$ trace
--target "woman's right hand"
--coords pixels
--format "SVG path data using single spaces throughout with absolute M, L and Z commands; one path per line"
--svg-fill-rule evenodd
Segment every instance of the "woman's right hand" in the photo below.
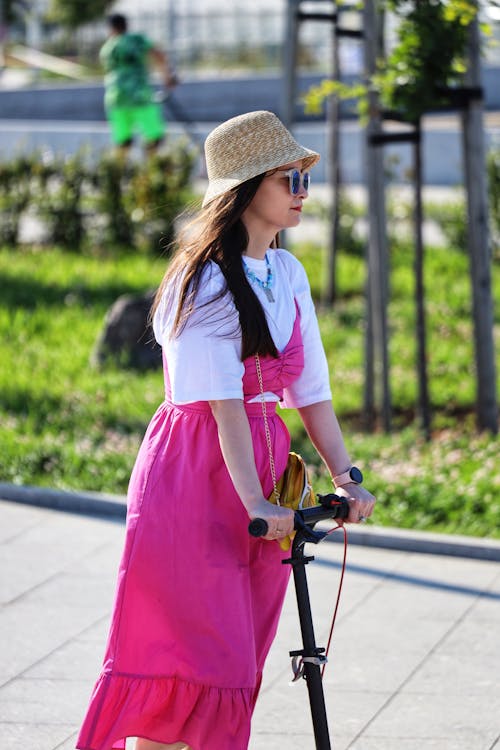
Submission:
M 269 530 L 264 539 L 271 540 L 281 539 L 288 536 L 293 532 L 294 522 L 294 512 L 288 508 L 275 505 L 266 500 L 262 493 L 262 486 L 257 472 L 249 423 L 242 399 L 226 399 L 209 402 L 214 417 L 217 422 L 221 451 L 235 489 L 251 520 L 262 517 L 268 524 Z
M 254 505 L 248 512 L 250 519 L 259 518 L 266 521 L 269 529 L 267 534 L 262 538 L 266 540 L 279 540 L 292 534 L 294 530 L 294 511 L 288 508 L 282 506 L 278 506 L 262 498 L 262 500 Z

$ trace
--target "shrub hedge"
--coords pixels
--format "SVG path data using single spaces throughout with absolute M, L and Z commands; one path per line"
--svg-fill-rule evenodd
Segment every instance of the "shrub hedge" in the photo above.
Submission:
M 165 150 L 140 162 L 128 161 L 113 154 L 100 154 L 96 160 L 84 151 L 67 157 L 44 154 L 22 155 L 0 165 L 0 243 L 11 247 L 19 244 L 21 223 L 28 214 L 41 222 L 43 242 L 76 252 L 98 251 L 102 247 L 118 247 L 123 249 L 160 251 L 173 239 L 174 219 L 193 198 L 190 188 L 190 181 L 195 155 L 192 149 L 181 140 Z

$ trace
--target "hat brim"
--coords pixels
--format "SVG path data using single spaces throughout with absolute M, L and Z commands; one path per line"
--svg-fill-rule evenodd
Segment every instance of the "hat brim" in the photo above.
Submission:
M 320 159 L 320 154 L 297 144 L 297 148 L 290 150 L 286 154 L 282 153 L 277 153 L 275 159 L 267 159 L 265 164 L 256 162 L 253 167 L 248 170 L 244 177 L 234 178 L 228 177 L 210 180 L 202 204 L 203 207 L 216 198 L 221 196 L 238 186 L 260 174 L 279 168 L 292 162 L 301 160 L 303 163 L 303 169 L 311 169 Z

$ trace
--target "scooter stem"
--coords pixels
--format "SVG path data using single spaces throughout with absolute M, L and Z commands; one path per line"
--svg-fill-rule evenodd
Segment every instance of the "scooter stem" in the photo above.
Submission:
M 307 684 L 314 733 L 316 745 L 316 750 L 331 750 L 330 740 L 321 673 L 321 665 L 325 662 L 324 648 L 318 648 L 316 644 L 305 567 L 314 557 L 304 555 L 304 545 L 306 541 L 312 541 L 309 528 L 297 531 L 293 541 L 291 558 L 282 561 L 292 566 L 303 645 L 303 649 L 290 652 L 290 656 L 300 656 L 303 660 L 304 678 Z M 324 535 L 318 535 L 318 542 Z

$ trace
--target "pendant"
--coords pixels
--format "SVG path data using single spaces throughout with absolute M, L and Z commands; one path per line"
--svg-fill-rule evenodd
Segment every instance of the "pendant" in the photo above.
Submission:
M 275 301 L 272 291 L 269 287 L 263 287 L 264 291 L 269 302 L 274 303 Z

